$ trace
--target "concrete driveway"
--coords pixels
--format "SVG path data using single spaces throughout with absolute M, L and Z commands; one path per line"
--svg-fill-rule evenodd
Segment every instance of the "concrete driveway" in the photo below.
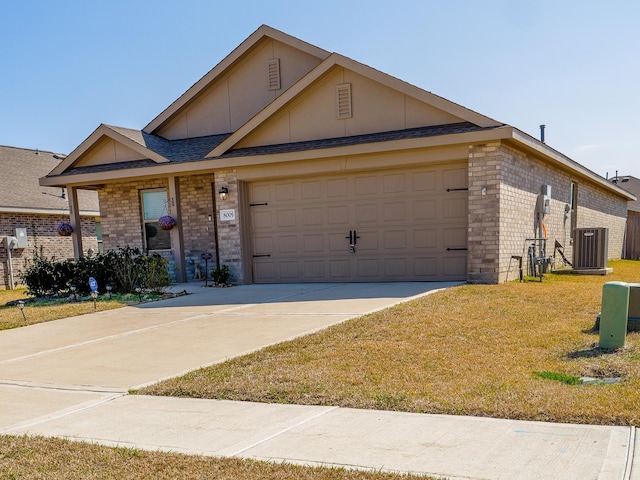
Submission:
M 166 301 L 93 314 L 0 332 L 0 434 L 29 434 L 60 437 L 103 444 L 155 450 L 357 468 L 429 474 L 454 479 L 640 480 L 640 448 L 634 427 L 574 425 L 481 418 L 348 409 L 333 407 L 268 404 L 128 395 L 126 391 L 280 342 L 453 285 L 433 283 L 401 283 L 393 284 L 338 284 L 245 286 L 223 289 L 182 286 L 196 293 Z
M 392 283 L 388 284 L 327 284 L 251 285 L 228 288 L 205 288 L 198 284 L 185 284 L 173 288 L 192 292 L 187 296 L 55 321 L 0 332 L 0 431 L 7 431 L 25 423 L 31 424 L 49 416 L 64 415 L 80 406 L 90 406 L 134 389 L 202 367 L 216 363 L 371 312 L 453 284 L 447 283 Z

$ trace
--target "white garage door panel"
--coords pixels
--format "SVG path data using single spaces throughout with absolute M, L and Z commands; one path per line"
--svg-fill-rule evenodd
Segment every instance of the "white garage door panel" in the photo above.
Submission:
M 438 167 L 335 176 L 324 176 L 249 184 L 250 217 L 253 263 L 253 280 L 258 283 L 358 281 L 403 281 L 462 280 L 466 279 L 467 213 L 467 166 Z M 357 235 L 355 253 L 349 252 L 350 232 Z

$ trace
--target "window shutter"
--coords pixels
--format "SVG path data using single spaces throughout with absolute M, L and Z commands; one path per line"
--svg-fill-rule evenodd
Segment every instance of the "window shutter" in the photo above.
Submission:
M 269 90 L 278 90 L 281 88 L 280 73 L 280 66 L 279 59 L 273 59 L 268 61 L 268 78 Z
M 351 83 L 336 85 L 337 115 L 338 119 L 344 119 L 352 117 L 352 108 L 351 87 Z

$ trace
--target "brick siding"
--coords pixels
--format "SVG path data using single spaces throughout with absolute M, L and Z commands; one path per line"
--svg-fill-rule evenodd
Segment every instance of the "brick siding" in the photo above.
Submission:
M 10 278 L 8 257 L 4 236 L 16 236 L 16 228 L 27 228 L 28 247 L 24 249 L 13 249 L 11 253 L 13 268 L 14 282 L 19 285 L 19 272 L 24 269 L 25 261 L 32 258 L 37 250 L 42 252 L 48 258 L 54 257 L 60 260 L 68 259 L 74 257 L 72 238 L 59 236 L 57 232 L 57 225 L 62 221 L 69 221 L 69 217 L 62 215 L 46 215 L 11 213 L 0 213 L 0 287 L 9 288 Z M 83 248 L 86 254 L 90 248 L 97 252 L 98 246 L 96 235 L 95 217 L 81 217 Z
M 570 215 L 565 215 L 565 207 L 570 201 L 570 186 L 573 181 L 578 186 L 577 227 L 609 227 L 609 259 L 621 258 L 626 220 L 626 201 L 607 192 L 596 184 L 571 176 L 568 172 L 552 166 L 529 154 L 515 149 L 507 145 L 496 142 L 487 144 L 470 146 L 469 154 L 469 282 L 494 283 L 518 278 L 517 261 L 510 258 L 514 255 L 522 256 L 526 269 L 528 239 L 540 236 L 536 229 L 536 201 L 543 185 L 551 185 L 551 213 L 545 215 L 544 220 L 547 229 L 546 256 L 553 256 L 555 240 L 565 247 L 565 256 L 572 259 L 572 236 Z M 554 267 L 560 267 L 559 256 Z M 481 194 L 486 186 L 486 195 Z

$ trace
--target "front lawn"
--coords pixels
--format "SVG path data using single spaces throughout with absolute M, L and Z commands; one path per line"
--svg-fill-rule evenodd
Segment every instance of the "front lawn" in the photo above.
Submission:
M 165 381 L 140 391 L 144 394 L 349 407 L 577 423 L 640 425 L 640 333 L 629 333 L 624 348 L 614 352 L 604 352 L 597 349 L 599 337 L 592 329 L 600 307 L 603 283 L 616 280 L 634 282 L 640 280 L 640 261 L 609 262 L 615 272 L 607 277 L 547 274 L 542 282 L 509 283 L 501 285 L 464 285 L 350 321 L 311 335 Z M 583 385 L 561 380 L 586 376 L 600 378 L 622 377 L 622 381 L 614 385 Z
M 432 477 L 351 470 L 339 468 L 314 468 L 281 463 L 274 463 L 228 458 L 216 458 L 200 456 L 191 456 L 174 453 L 149 452 L 136 449 L 111 447 L 52 438 L 0 436 L 0 479 L 13 479 L 47 480 L 56 478 L 93 480 L 110 479 L 151 479 L 158 480 L 189 479 L 244 480 L 416 480 L 428 480 Z
M 0 330 L 8 329 L 65 318 L 93 312 L 120 308 L 128 304 L 120 295 L 117 299 L 114 294 L 112 301 L 103 295 L 98 298 L 95 309 L 92 301 L 87 297 L 80 299 L 76 302 L 71 301 L 69 296 L 50 299 L 36 299 L 32 297 L 27 297 L 25 287 L 14 290 L 0 290 Z M 24 317 L 17 306 L 12 303 L 18 300 L 25 300 Z M 138 297 L 130 296 L 136 299 Z

